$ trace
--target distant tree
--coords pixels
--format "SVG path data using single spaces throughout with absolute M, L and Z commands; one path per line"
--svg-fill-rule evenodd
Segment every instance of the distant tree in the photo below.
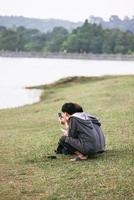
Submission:
M 3 26 L 0 26 L 0 32 L 3 32 L 7 30 L 7 28 Z
M 32 29 L 34 30 L 30 30 L 27 34 L 27 38 L 28 40 L 26 44 L 25 42 L 24 50 L 29 51 L 42 51 L 44 46 L 46 43 L 46 35 L 44 33 L 40 33 L 38 30 Z
M 80 27 L 72 31 L 72 32 L 69 36 L 67 40 L 63 43 L 62 48 L 65 49 L 70 52 L 86 52 L 86 53 L 90 52 L 97 53 L 101 53 L 102 41 L 103 41 L 102 37 L 103 35 L 103 31 L 101 27 L 96 25 L 97 24 L 91 24 L 86 20 L 82 27 Z
M 44 47 L 44 51 L 54 52 L 58 52 L 61 51 L 61 46 L 62 44 L 66 39 L 68 35 L 68 32 L 65 28 L 61 27 L 58 27 L 54 28 L 52 32 L 47 34 L 47 42 L 45 46 Z
M 121 22 L 121 19 L 116 15 L 112 15 L 109 20 L 111 22 L 117 23 Z
M 17 49 L 17 32 L 9 29 L 9 30 L 2 31 L 0 34 L 0 50 L 5 50 L 16 51 Z
M 79 38 L 76 36 L 78 35 L 72 34 L 68 37 L 67 41 L 66 39 L 64 43 L 63 41 L 62 48 L 63 51 L 72 52 L 81 52 L 80 43 Z

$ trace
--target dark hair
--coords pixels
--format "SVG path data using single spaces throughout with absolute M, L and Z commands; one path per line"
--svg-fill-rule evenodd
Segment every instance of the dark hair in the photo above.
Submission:
M 77 112 L 83 112 L 83 110 L 81 106 L 79 104 L 73 103 L 69 102 L 71 103 L 67 103 L 63 104 L 62 109 L 61 107 L 62 112 L 66 112 L 71 115 Z

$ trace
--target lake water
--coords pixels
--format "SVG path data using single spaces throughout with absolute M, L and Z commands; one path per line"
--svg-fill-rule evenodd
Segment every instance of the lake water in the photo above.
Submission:
M 30 86 L 44 84 L 53 82 L 61 78 L 71 76 L 90 76 L 113 75 L 121 75 L 134 74 L 134 61 L 115 61 L 85 60 L 57 59 L 35 58 L 6 58 L 0 57 L 0 108 L 7 108 L 20 106 L 33 103 L 39 101 L 41 93 L 41 90 L 26 90 L 25 87 Z

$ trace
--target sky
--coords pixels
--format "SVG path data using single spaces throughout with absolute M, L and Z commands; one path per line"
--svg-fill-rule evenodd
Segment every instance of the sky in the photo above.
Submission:
M 68 20 L 76 22 L 80 21 L 84 21 L 84 20 L 89 18 L 90 15 L 98 16 L 103 18 L 103 19 L 107 20 L 109 19 L 111 15 L 117 15 L 122 19 L 126 16 L 130 17 L 134 16 L 134 0 L 0 0 L 0 15 L 8 15 L 29 17 L 45 19 L 51 18 Z

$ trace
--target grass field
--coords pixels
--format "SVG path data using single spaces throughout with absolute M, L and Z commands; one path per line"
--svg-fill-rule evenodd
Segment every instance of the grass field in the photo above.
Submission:
M 63 79 L 55 84 L 39 87 L 44 88 L 44 93 L 41 102 L 35 104 L 13 109 L 0 110 L 0 179 L 0 199 L 3 200 L 108 200 L 130 200 L 134 199 L 134 76 L 118 76 L 116 77 L 84 78 L 73 78 Z M 49 160 L 46 156 L 52 154 L 57 145 L 58 140 L 61 135 L 60 130 L 60 126 L 57 120 L 57 115 L 62 104 L 70 101 L 79 103 L 83 106 L 84 110 L 99 117 L 102 123 L 102 127 L 105 133 L 107 146 L 107 150 L 105 154 L 97 156 L 96 158 L 88 159 L 87 161 L 71 163 L 69 160 L 71 156 L 58 155 L 57 159 Z

